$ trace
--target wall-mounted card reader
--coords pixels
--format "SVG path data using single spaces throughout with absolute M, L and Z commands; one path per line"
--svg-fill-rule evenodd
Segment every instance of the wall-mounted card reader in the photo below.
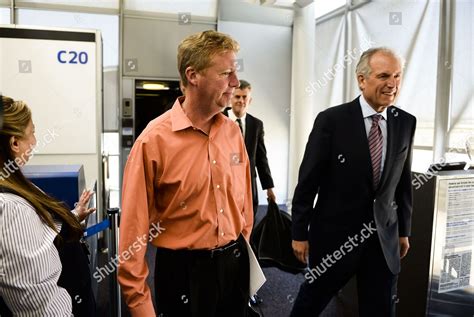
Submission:
M 128 98 L 124 98 L 122 107 L 123 107 L 122 111 L 122 115 L 125 119 L 125 117 L 129 118 L 132 117 L 133 113 L 132 102 L 132 100 Z

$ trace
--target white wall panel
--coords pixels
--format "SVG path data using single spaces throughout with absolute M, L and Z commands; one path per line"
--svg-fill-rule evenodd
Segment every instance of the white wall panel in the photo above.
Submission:
M 141 11 L 151 13 L 169 13 L 178 15 L 178 13 L 190 13 L 191 15 L 210 17 L 216 18 L 217 14 L 217 0 L 126 0 L 124 9 L 126 10 Z
M 264 122 L 265 134 L 265 142 L 270 166 L 275 185 L 275 193 L 279 203 L 286 202 L 287 196 L 290 115 L 291 59 L 292 27 L 225 21 L 218 21 L 218 30 L 230 35 L 239 42 L 241 48 L 238 57 L 243 68 L 238 74 L 239 78 L 249 81 L 252 85 L 252 103 L 247 111 Z M 259 204 L 266 204 L 266 194 L 260 189 L 259 194 Z
M 177 66 L 177 48 L 179 44 L 185 37 L 198 32 L 211 29 L 215 29 L 215 25 L 208 23 L 196 23 L 191 20 L 190 24 L 184 25 L 180 24 L 178 20 L 172 21 L 167 21 L 159 19 L 136 17 L 125 17 L 124 22 L 124 37 L 123 72 L 124 76 L 141 77 L 167 78 L 178 79 L 179 77 Z M 127 67 L 127 65 L 133 65 L 133 67 Z

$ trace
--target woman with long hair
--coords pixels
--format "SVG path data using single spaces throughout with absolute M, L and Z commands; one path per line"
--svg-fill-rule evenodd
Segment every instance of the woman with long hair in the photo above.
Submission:
M 87 207 L 93 192 L 85 191 L 81 196 L 75 208 L 72 212 L 61 202 L 49 196 L 24 177 L 20 168 L 28 161 L 36 144 L 34 126 L 30 109 L 25 103 L 3 96 L 3 126 L 0 132 L 0 297 L 14 316 L 72 316 L 90 316 L 95 314 L 95 306 L 90 286 L 90 273 L 87 264 L 87 256 L 78 244 L 83 235 L 83 229 L 80 222 L 96 209 Z M 77 268 L 65 270 L 61 253 L 64 248 L 77 250 L 77 256 L 81 263 L 76 263 Z M 83 272 L 76 277 L 68 276 L 75 271 Z M 84 278 L 84 272 L 88 273 L 87 280 L 78 280 L 78 277 Z

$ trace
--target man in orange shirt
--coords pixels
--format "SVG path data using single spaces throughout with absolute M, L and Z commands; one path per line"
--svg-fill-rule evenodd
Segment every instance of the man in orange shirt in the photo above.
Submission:
M 118 279 L 132 316 L 210 316 L 244 316 L 249 296 L 249 262 L 245 239 L 249 239 L 253 221 L 251 182 L 249 164 L 244 142 L 237 125 L 221 113 L 231 99 L 235 87 L 239 85 L 235 63 L 239 44 L 227 35 L 213 31 L 206 31 L 189 36 L 178 46 L 178 65 L 181 81 L 186 91 L 186 96 L 177 99 L 171 110 L 152 121 L 137 139 L 130 154 L 124 173 L 120 234 L 119 263 Z M 155 275 L 155 286 L 157 314 L 153 306 L 149 287 L 146 282 L 148 271 L 145 257 L 146 247 L 140 247 L 144 236 L 157 248 Z M 149 235 L 150 229 L 156 229 L 157 224 L 161 230 L 158 235 Z

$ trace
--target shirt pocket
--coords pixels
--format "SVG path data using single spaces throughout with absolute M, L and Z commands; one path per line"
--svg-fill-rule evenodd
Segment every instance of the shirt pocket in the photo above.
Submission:
M 232 184 L 230 184 L 232 197 L 236 203 L 239 210 L 243 210 L 245 199 L 245 194 L 247 190 L 246 186 L 247 186 L 246 182 L 247 176 L 246 165 L 240 159 L 239 163 L 233 162 L 230 166 L 230 170 L 232 174 Z

